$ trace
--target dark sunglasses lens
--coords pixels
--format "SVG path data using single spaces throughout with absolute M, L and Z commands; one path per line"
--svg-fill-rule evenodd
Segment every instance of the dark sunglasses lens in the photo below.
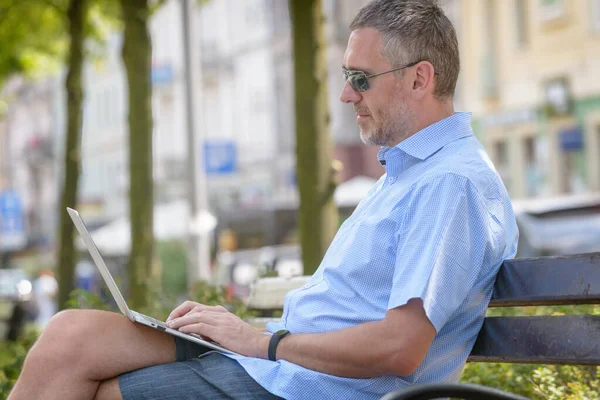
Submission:
M 351 85 L 355 90 L 359 92 L 363 92 L 369 89 L 369 84 L 368 80 L 365 75 L 361 74 L 355 74 L 349 76 L 348 79 Z

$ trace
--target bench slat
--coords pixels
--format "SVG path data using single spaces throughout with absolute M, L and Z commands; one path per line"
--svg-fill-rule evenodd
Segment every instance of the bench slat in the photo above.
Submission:
M 596 365 L 600 365 L 600 316 L 581 315 L 579 316 L 545 316 L 523 317 L 487 317 L 477 339 L 468 361 L 481 362 L 539 363 L 545 364 Z
M 490 307 L 525 306 L 579 304 L 600 304 L 600 253 L 592 253 L 568 256 L 558 256 L 509 260 L 505 261 L 498 274 Z

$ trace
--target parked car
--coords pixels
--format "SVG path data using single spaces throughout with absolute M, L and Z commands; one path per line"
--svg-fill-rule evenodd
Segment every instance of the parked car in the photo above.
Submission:
M 534 257 L 548 255 L 562 255 L 595 252 L 600 251 L 600 194 L 585 194 L 553 197 L 527 200 L 519 200 L 513 201 L 513 205 L 520 235 L 517 257 Z

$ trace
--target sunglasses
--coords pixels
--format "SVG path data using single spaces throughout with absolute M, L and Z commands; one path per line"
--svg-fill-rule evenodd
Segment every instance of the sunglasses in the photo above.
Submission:
M 368 75 L 365 72 L 357 70 L 349 70 L 343 67 L 342 68 L 342 73 L 346 82 L 347 80 L 351 86 L 355 91 L 360 92 L 364 92 L 370 88 L 369 79 L 377 76 L 400 70 L 414 66 L 421 61 L 416 61 L 401 67 L 399 67 L 386 71 L 374 74 Z M 434 74 L 439 75 L 436 71 Z

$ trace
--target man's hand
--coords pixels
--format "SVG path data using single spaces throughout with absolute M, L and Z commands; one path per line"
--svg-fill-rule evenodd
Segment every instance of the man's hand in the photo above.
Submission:
M 231 313 L 221 306 L 207 306 L 195 302 L 187 301 L 172 311 L 167 320 L 167 326 L 180 332 L 197 334 L 214 341 L 228 349 L 247 356 L 261 358 L 267 358 L 268 346 L 270 336 L 261 333 L 235 315 Z

